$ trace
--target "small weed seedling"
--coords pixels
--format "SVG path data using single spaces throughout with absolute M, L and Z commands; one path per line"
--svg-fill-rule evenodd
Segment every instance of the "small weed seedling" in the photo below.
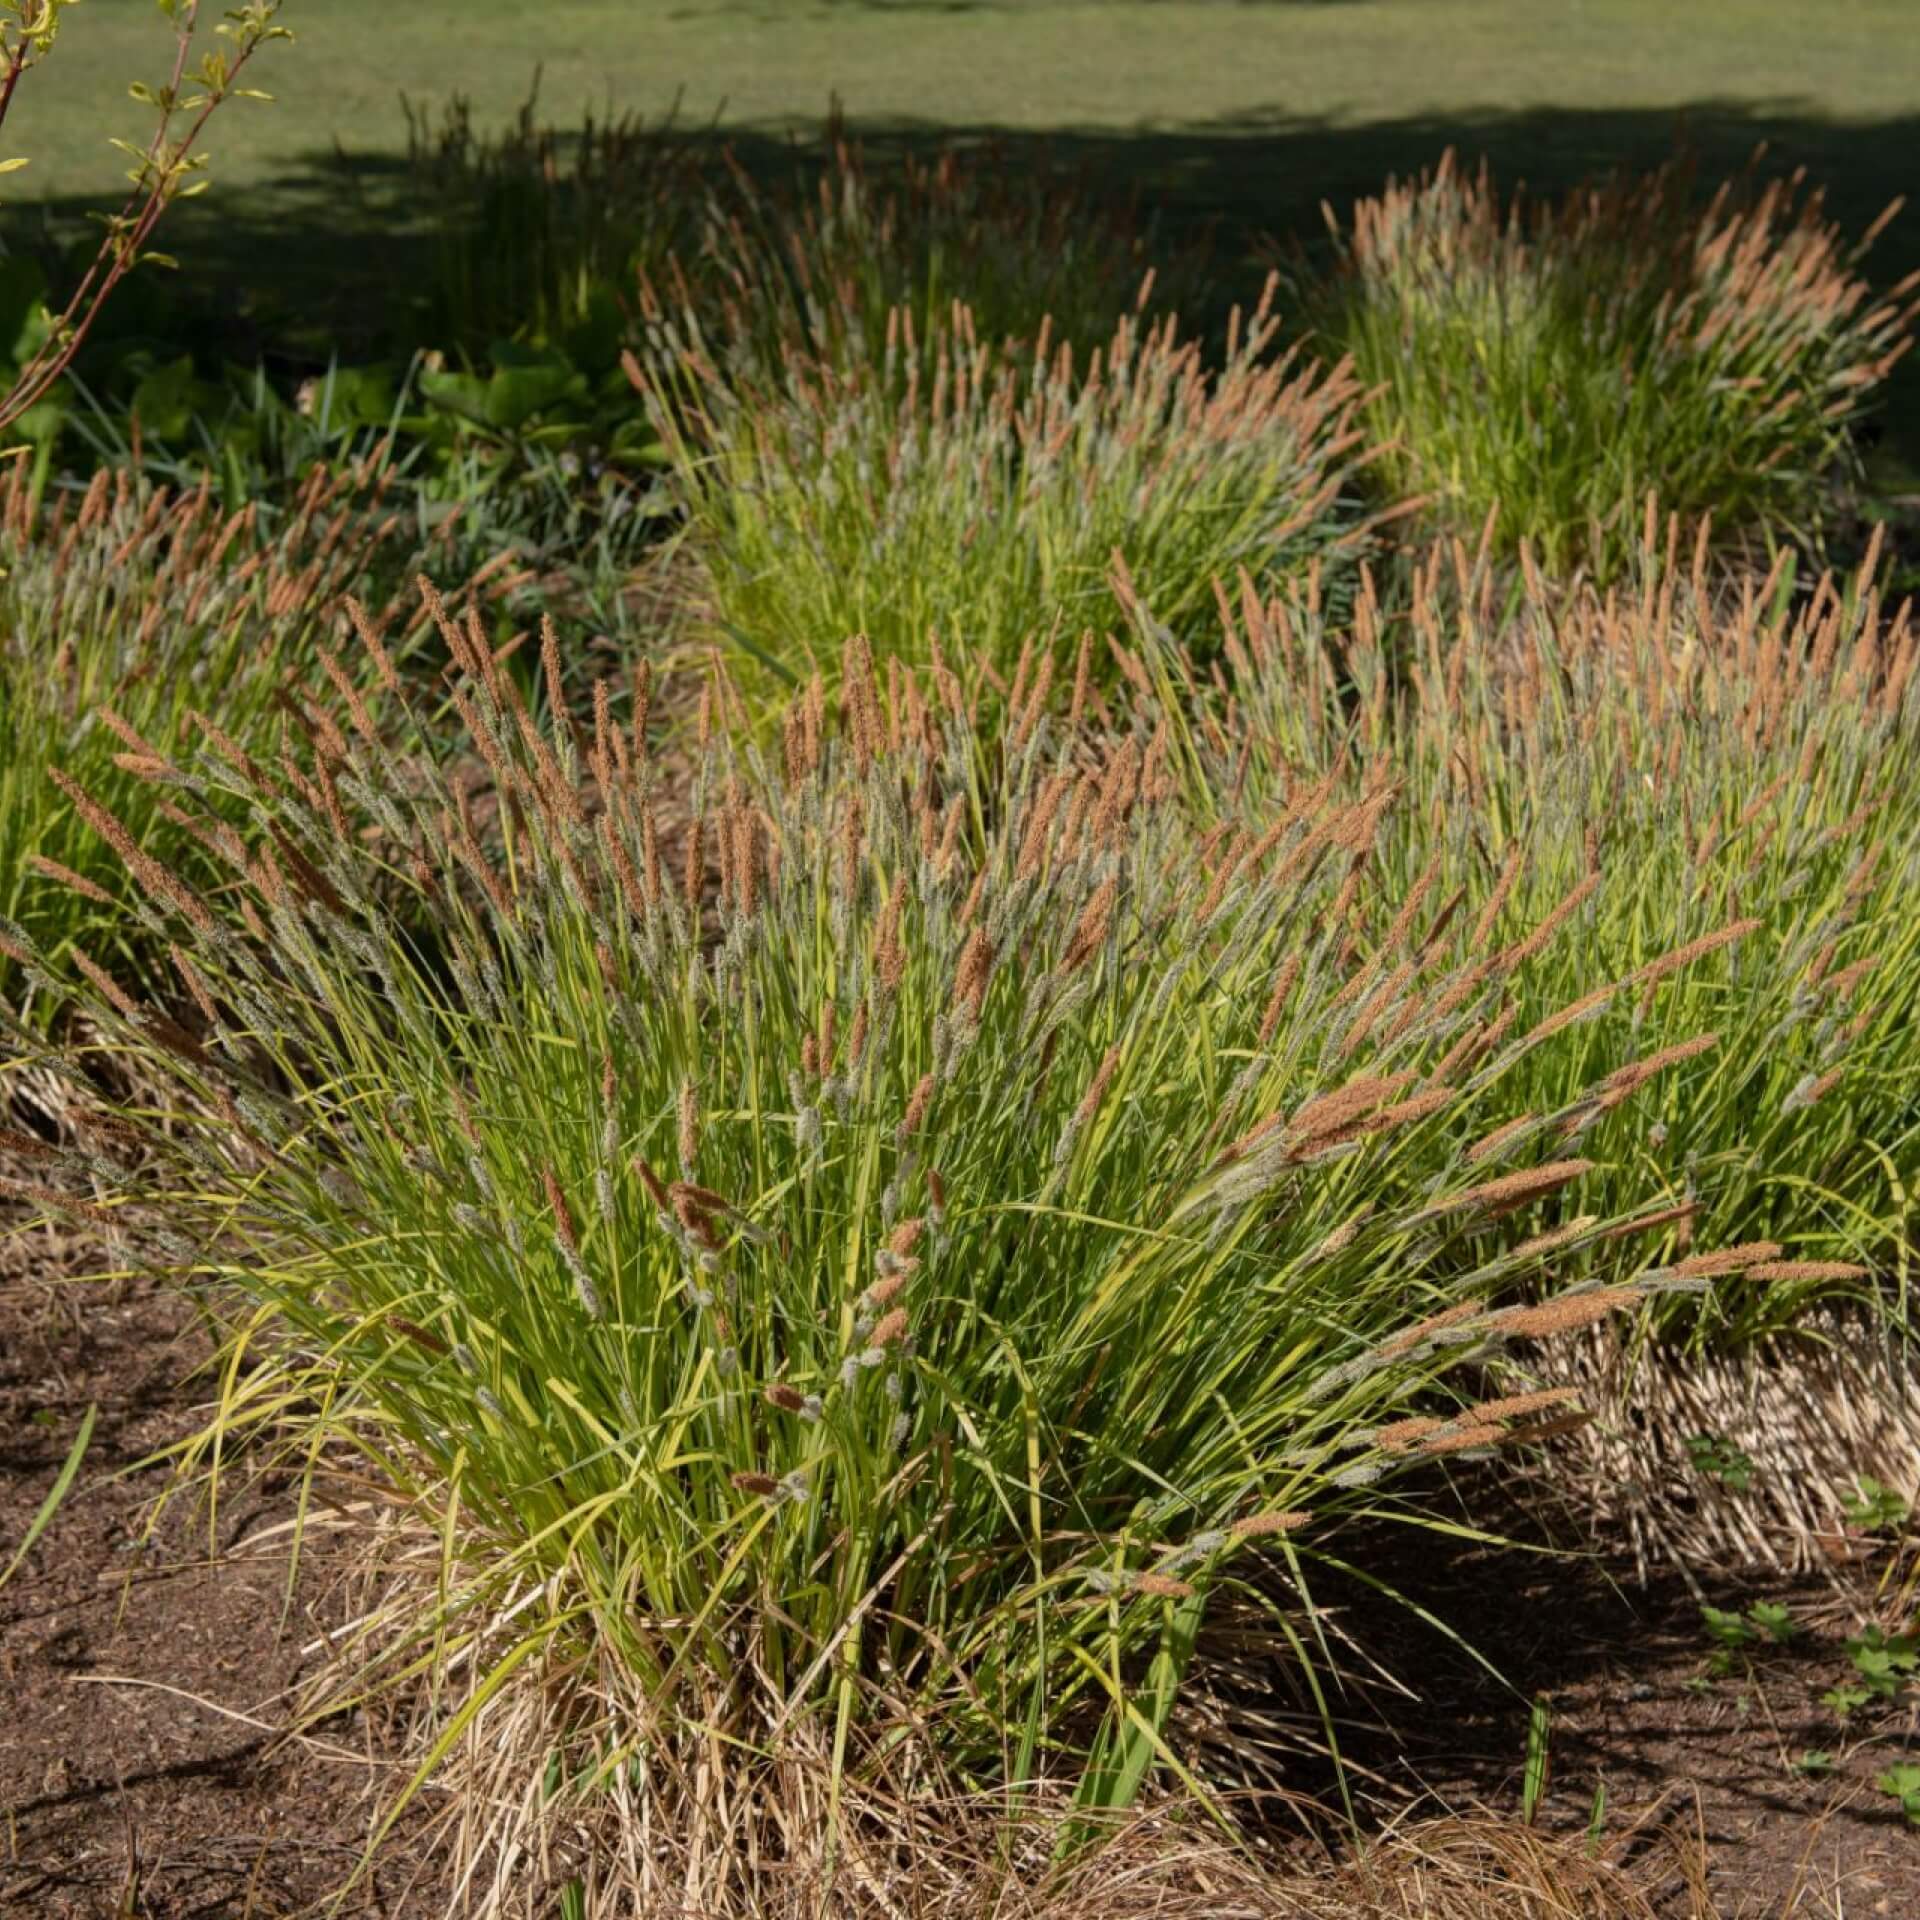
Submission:
M 1704 1432 L 1691 1435 L 1686 1442 L 1692 1465 L 1703 1477 L 1717 1481 L 1731 1492 L 1744 1493 L 1752 1487 L 1757 1469 L 1752 1457 L 1736 1444 L 1719 1435 Z
M 1879 1790 L 1897 1801 L 1909 1825 L 1920 1826 L 1920 1764 L 1902 1763 L 1893 1766 L 1878 1776 L 1875 1783 Z
M 1605 1781 L 1597 1785 L 1591 1805 L 1587 1833 L 1587 1853 L 1590 1858 L 1598 1856 L 1604 1834 L 1607 1798 Z
M 1855 1711 L 1876 1701 L 1891 1702 L 1897 1698 L 1903 1683 L 1920 1670 L 1920 1637 L 1910 1633 L 1891 1637 L 1875 1625 L 1845 1642 L 1855 1670 L 1855 1679 L 1825 1691 L 1821 1701 L 1844 1723 Z
M 1778 1603 L 1757 1602 L 1743 1614 L 1703 1604 L 1701 1609 L 1704 1625 L 1715 1646 L 1706 1670 L 1711 1678 L 1725 1678 L 1735 1670 L 1738 1659 L 1750 1649 L 1768 1642 L 1781 1647 L 1790 1643 L 1798 1630 L 1787 1607 Z
M 1863 1475 L 1858 1479 L 1856 1492 L 1844 1500 L 1843 1509 L 1850 1524 L 1868 1533 L 1889 1534 L 1902 1531 L 1910 1517 L 1911 1509 L 1908 1501 L 1872 1477 Z
M 1867 1704 L 1874 1696 L 1867 1688 L 1853 1685 L 1843 1685 L 1826 1690 L 1821 1697 L 1822 1703 L 1844 1724 L 1857 1709 Z
M 1889 1701 L 1895 1698 L 1903 1682 L 1912 1676 L 1920 1665 L 1920 1639 L 1912 1634 L 1888 1636 L 1878 1626 L 1872 1626 L 1847 1642 L 1847 1648 L 1862 1683 L 1873 1697 Z
M 1550 1772 L 1550 1749 L 1552 1718 L 1552 1704 L 1548 1694 L 1536 1694 L 1531 1704 L 1522 1787 L 1522 1818 L 1527 1825 L 1533 1825 L 1545 1794 Z

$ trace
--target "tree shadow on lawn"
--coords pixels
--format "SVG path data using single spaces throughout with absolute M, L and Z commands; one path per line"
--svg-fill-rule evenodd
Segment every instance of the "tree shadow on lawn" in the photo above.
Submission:
M 1430 166 L 1449 145 L 1473 162 L 1485 155 L 1501 183 L 1550 194 L 1611 168 L 1649 168 L 1685 149 L 1706 188 L 1741 170 L 1764 141 L 1770 171 L 1804 167 L 1847 232 L 1859 234 L 1907 184 L 1912 155 L 1920 149 L 1920 115 L 1870 123 L 1834 122 L 1792 100 L 1707 99 L 1680 109 L 1464 111 L 1361 124 L 1345 122 L 1337 105 L 1311 116 L 1286 110 L 1116 132 L 1066 126 L 1041 132 L 920 122 L 849 122 L 873 150 L 995 145 L 1018 167 L 1045 158 L 1117 197 L 1136 196 L 1174 244 L 1213 232 L 1223 306 L 1257 290 L 1264 246 L 1324 254 L 1323 202 L 1342 215 L 1389 176 Z M 307 155 L 276 177 L 232 198 L 219 191 L 170 215 L 166 245 L 188 264 L 177 282 L 157 275 L 147 293 L 124 289 L 111 340 L 190 345 L 203 361 L 261 359 L 308 371 L 335 356 L 348 363 L 416 342 L 432 274 L 431 210 L 413 190 L 403 154 L 337 151 Z M 819 153 L 818 127 L 672 131 L 667 138 L 698 148 L 730 147 L 749 172 L 772 182 L 790 181 Z M 1886 411 L 1888 448 L 1909 477 L 1920 470 L 1920 374 L 1909 359 L 1895 376 Z M 1893 220 L 1865 264 L 1883 288 L 1920 264 L 1920 211 Z M 45 209 L 53 230 L 70 233 L 86 209 L 68 201 Z

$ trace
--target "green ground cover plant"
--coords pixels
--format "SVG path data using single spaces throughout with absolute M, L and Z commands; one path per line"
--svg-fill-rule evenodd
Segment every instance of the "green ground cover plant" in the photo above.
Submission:
M 497 1810 L 471 1837 L 506 1844 L 552 1809 L 721 1859 L 724 1897 L 751 1907 L 757 1822 L 825 1794 L 855 1822 L 914 1779 L 1020 1791 L 1064 1780 L 1088 1816 L 1129 1803 L 1175 1757 L 1165 1731 L 1203 1614 L 1262 1558 L 1297 1585 L 1358 1509 L 1421 1522 L 1420 1473 L 1558 1432 L 1567 1391 L 1509 1392 L 1494 1376 L 1504 1358 L 1636 1306 L 1670 1280 L 1555 1283 L 1540 1210 L 1600 1170 L 1559 1146 L 1487 1159 L 1513 1109 L 1465 965 L 1441 977 L 1415 1019 L 1355 1033 L 1347 913 L 1387 884 L 1370 866 L 1387 796 L 1309 796 L 1271 810 L 1256 851 L 1193 825 L 1161 723 L 1090 736 L 1083 694 L 1033 678 L 988 741 L 975 736 L 958 679 L 846 655 L 837 717 L 817 677 L 791 706 L 777 769 L 763 761 L 724 676 L 713 681 L 687 815 L 660 785 L 646 707 L 543 730 L 481 639 L 430 600 L 454 660 L 467 772 L 424 776 L 385 744 L 405 688 L 374 646 L 372 687 L 313 730 L 304 782 L 267 779 L 216 741 L 180 765 L 209 801 L 243 808 L 217 890 L 130 863 L 180 951 L 181 1019 L 153 1019 L 104 974 L 77 982 L 86 1013 L 155 1087 L 139 1191 L 169 1194 L 159 1256 L 236 1304 L 214 1452 L 254 1435 L 298 1467 L 345 1456 L 425 1526 L 425 1576 L 345 1643 L 351 1690 L 423 1679 L 435 1701 L 422 1771 L 461 1755 Z M 1566 973 L 1564 914 L 1488 950 L 1487 978 Z M 1290 1600 L 1275 1615 L 1310 1703 L 1333 1653 Z M 1386 891 L 1387 949 L 1424 950 L 1423 895 Z M 1623 1207 L 1553 1238 L 1632 1241 L 1641 1222 Z M 714 1736 L 725 1742 L 726 1812 L 697 1784 Z
M 1192 736 L 1196 790 L 1230 807 L 1242 841 L 1262 812 L 1313 781 L 1353 794 L 1390 782 L 1402 797 L 1375 850 L 1388 895 L 1420 888 L 1431 910 L 1500 933 L 1558 917 L 1569 931 L 1561 973 L 1541 965 L 1510 991 L 1484 979 L 1474 1001 L 1501 1036 L 1504 1079 L 1531 1117 L 1510 1144 L 1591 1154 L 1607 1166 L 1578 1195 L 1581 1209 L 1653 1191 L 1675 1208 L 1668 1257 L 1702 1283 L 1701 1301 L 1663 1302 L 1666 1327 L 1745 1344 L 1800 1318 L 1816 1294 L 1864 1292 L 1903 1319 L 1920 1106 L 1906 1062 L 1920 988 L 1920 936 L 1910 906 L 1920 882 L 1920 708 L 1909 610 L 1883 611 L 1870 561 L 1856 577 L 1793 590 L 1785 558 L 1769 580 L 1716 590 L 1703 537 L 1690 563 L 1648 525 L 1636 585 L 1616 591 L 1553 588 L 1533 573 L 1511 598 L 1486 553 L 1440 542 L 1427 557 L 1407 620 L 1390 621 L 1365 597 L 1350 628 L 1335 628 L 1303 593 L 1289 604 L 1223 603 L 1231 698 Z M 1411 971 L 1360 917 L 1355 926 L 1354 1019 L 1392 1027 L 1417 1003 L 1431 969 L 1460 962 L 1446 943 Z M 1596 1090 L 1597 1064 L 1678 1050 L 1654 1088 L 1627 1072 Z M 1718 1262 L 1752 1275 L 1750 1284 L 1705 1287 Z M 1696 1252 L 1745 1244 L 1745 1260 Z
M 1335 229 L 1338 261 L 1312 297 L 1332 352 L 1350 357 L 1369 395 L 1365 424 L 1386 449 L 1374 472 L 1390 497 L 1425 496 L 1442 522 L 1473 533 L 1497 510 L 1497 535 L 1510 551 L 1524 539 L 1551 574 L 1582 565 L 1611 578 L 1632 555 L 1646 498 L 1689 518 L 1711 512 L 1723 530 L 1812 542 L 1858 465 L 1851 429 L 1910 341 L 1917 275 L 1878 298 L 1855 266 L 1872 233 L 1851 250 L 1800 181 L 1734 181 L 1697 209 L 1680 168 L 1581 187 L 1559 201 L 1502 200 L 1484 165 L 1475 173 L 1449 153 L 1432 171 L 1356 205 L 1349 226 Z

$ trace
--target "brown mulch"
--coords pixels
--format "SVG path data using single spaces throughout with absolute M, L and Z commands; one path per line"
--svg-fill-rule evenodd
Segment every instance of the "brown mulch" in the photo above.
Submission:
M 301 1649 L 344 1614 L 343 1568 L 320 1541 L 288 1595 L 285 1556 L 269 1533 L 291 1515 L 291 1489 L 237 1477 L 217 1516 L 214 1559 L 205 1509 L 178 1502 L 146 1542 L 145 1517 L 165 1468 L 110 1477 L 198 1428 L 210 1384 L 187 1378 L 209 1352 L 205 1333 L 180 1297 L 141 1280 L 78 1280 L 86 1254 L 0 1226 L 0 1565 L 45 1493 L 90 1402 L 100 1415 L 79 1488 L 0 1599 L 0 1913 L 155 1920 L 310 1913 L 356 1866 L 377 1804 L 368 1788 L 394 1784 L 370 1730 L 344 1721 L 324 1729 L 324 1750 L 276 1741 L 291 1689 L 310 1666 Z M 1342 1731 L 1347 1757 L 1384 1783 L 1362 1796 L 1380 1814 L 1519 1805 L 1531 1696 L 1551 1697 L 1550 1776 L 1537 1818 L 1548 1831 L 1585 1830 L 1603 1785 L 1606 1839 L 1677 1822 L 1703 1840 L 1714 1892 L 1729 1917 L 1920 1915 L 1920 1835 L 1873 1782 L 1888 1765 L 1920 1754 L 1913 1704 L 1899 1701 L 1841 1726 L 1819 1696 L 1851 1673 L 1842 1643 L 1874 1606 L 1874 1589 L 1759 1577 L 1714 1580 L 1704 1597 L 1730 1610 L 1783 1601 L 1801 1629 L 1792 1645 L 1754 1647 L 1716 1677 L 1696 1595 L 1676 1577 L 1637 1587 L 1592 1557 L 1515 1558 L 1399 1528 L 1340 1541 L 1347 1553 L 1460 1629 L 1502 1672 L 1497 1681 L 1457 1645 L 1355 1585 L 1316 1584 L 1316 1599 L 1422 1696 Z M 440 1912 L 418 1852 L 402 1841 L 359 1886 L 347 1913 L 409 1917 Z M 1648 1848 L 1649 1891 L 1661 1912 L 1691 1913 L 1687 1893 Z M 1831 1753 L 1835 1770 L 1812 1775 L 1796 1765 L 1810 1749 Z

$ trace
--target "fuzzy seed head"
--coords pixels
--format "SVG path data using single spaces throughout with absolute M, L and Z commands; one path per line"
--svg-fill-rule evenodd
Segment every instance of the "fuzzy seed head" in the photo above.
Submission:
M 905 1287 L 910 1276 L 902 1272 L 875 1281 L 866 1289 L 863 1297 L 869 1306 L 876 1308 L 884 1308 L 900 1294 Z
M 1589 1172 L 1595 1163 L 1584 1159 L 1567 1159 L 1520 1170 L 1474 1187 L 1441 1204 L 1440 1211 L 1471 1207 L 1496 1207 L 1531 1199 L 1557 1190 Z
M 663 1214 L 671 1212 L 671 1201 L 668 1187 L 644 1157 L 636 1155 L 632 1163 L 634 1169 L 658 1211 Z
M 556 1237 L 566 1252 L 577 1257 L 579 1249 L 575 1228 L 567 1200 L 551 1165 L 542 1165 L 541 1175 L 549 1205 L 554 1217 Z
M 1231 1524 L 1229 1531 L 1234 1538 L 1242 1540 L 1269 1537 L 1289 1533 L 1307 1524 L 1313 1518 L 1310 1512 L 1298 1510 L 1283 1511 L 1274 1510 L 1260 1512 L 1242 1517 Z
M 1575 1390 L 1569 1387 L 1557 1387 L 1499 1397 L 1478 1404 L 1470 1409 L 1465 1417 L 1471 1423 L 1481 1425 L 1514 1420 L 1551 1408 L 1569 1404 L 1577 1398 Z
M 1674 1275 L 1685 1277 L 1725 1275 L 1744 1271 L 1760 1264 L 1777 1260 L 1783 1249 L 1776 1243 L 1760 1241 L 1687 1256 L 1675 1264 L 1671 1270 Z
M 922 1076 L 912 1092 L 899 1129 L 900 1137 L 906 1138 L 918 1133 L 924 1123 L 935 1089 L 934 1075 L 930 1072 Z
M 1418 1451 L 1424 1455 L 1433 1456 L 1497 1444 L 1506 1438 L 1505 1430 L 1499 1426 L 1477 1424 L 1431 1434 L 1418 1443 Z
M 1505 1309 L 1493 1317 L 1492 1326 L 1499 1333 L 1510 1338 L 1547 1338 L 1592 1325 L 1614 1313 L 1637 1304 L 1645 1297 L 1639 1287 L 1615 1285 L 1562 1296 L 1538 1305 Z
M 697 1160 L 699 1141 L 699 1113 L 697 1091 L 693 1079 L 687 1076 L 681 1083 L 678 1099 L 678 1120 L 677 1143 L 679 1161 L 683 1175 L 690 1178 Z
M 1864 1279 L 1870 1274 L 1869 1268 L 1851 1263 L 1825 1260 L 1769 1260 L 1755 1264 L 1746 1270 L 1748 1278 L 1772 1281 L 1814 1281 L 1835 1282 Z
M 872 1330 L 870 1341 L 872 1348 L 885 1349 L 904 1339 L 908 1331 L 909 1317 L 904 1308 L 895 1308 L 885 1314 Z
M 1174 1599 L 1190 1598 L 1196 1590 L 1190 1583 L 1168 1575 L 1150 1571 L 1141 1571 L 1133 1575 L 1132 1584 L 1135 1591 L 1146 1596 Z

